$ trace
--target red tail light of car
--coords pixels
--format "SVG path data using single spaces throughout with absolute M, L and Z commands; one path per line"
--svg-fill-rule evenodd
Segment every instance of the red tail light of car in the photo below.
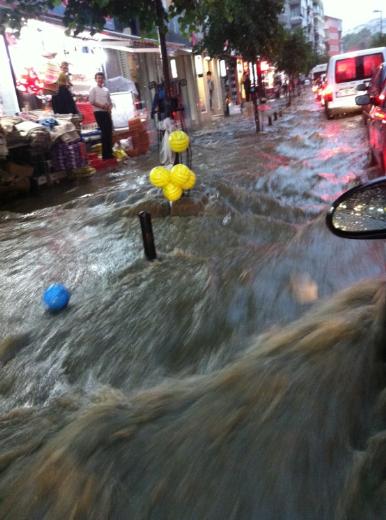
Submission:
M 386 97 L 384 93 L 382 93 L 378 96 L 375 96 L 374 102 L 376 106 L 381 106 L 383 103 Z
M 328 85 L 326 85 L 323 90 L 323 92 L 322 94 L 324 98 L 325 102 L 329 102 L 333 100 L 333 90 L 332 86 Z

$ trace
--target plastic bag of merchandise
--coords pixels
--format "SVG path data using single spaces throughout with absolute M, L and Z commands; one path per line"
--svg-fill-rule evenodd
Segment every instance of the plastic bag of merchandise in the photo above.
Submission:
M 171 132 L 175 130 L 175 123 L 170 118 L 166 118 L 158 123 L 158 127 L 159 131 L 163 132 L 162 140 L 160 146 L 160 163 L 166 165 L 173 164 L 173 153 L 170 148 L 168 139 Z

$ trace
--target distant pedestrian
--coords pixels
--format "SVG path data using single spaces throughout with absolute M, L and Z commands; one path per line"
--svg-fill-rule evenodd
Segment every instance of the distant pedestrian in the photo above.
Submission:
M 212 75 L 211 71 L 208 71 L 207 74 L 207 83 L 209 94 L 209 98 L 210 110 L 213 110 L 213 101 L 214 87 L 214 83 L 212 79 Z
M 244 87 L 245 97 L 246 102 L 248 102 L 250 101 L 251 91 L 251 82 L 249 72 L 245 71 L 243 74 L 243 76 L 242 83 Z
M 96 121 L 101 131 L 102 147 L 102 159 L 107 160 L 113 158 L 112 147 L 113 135 L 113 126 L 111 112 L 113 106 L 109 90 L 104 86 L 105 80 L 105 75 L 101 71 L 95 74 L 95 78 L 97 85 L 90 90 L 89 95 L 89 100 L 93 109 Z

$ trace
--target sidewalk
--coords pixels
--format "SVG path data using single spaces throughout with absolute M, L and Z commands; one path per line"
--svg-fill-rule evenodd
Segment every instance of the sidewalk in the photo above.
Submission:
M 13 196 L 0 197 L 1 203 L 1 209 L 12 211 L 32 211 L 53 205 L 65 203 L 75 198 L 90 195 L 101 190 L 105 192 L 113 188 L 118 184 L 124 182 L 132 183 L 137 182 L 142 186 L 147 184 L 147 176 L 152 168 L 160 164 L 157 144 L 152 143 L 148 153 L 135 157 L 130 157 L 123 161 L 112 164 L 101 165 L 101 169 L 92 174 L 77 175 L 64 179 L 56 179 L 56 175 L 52 174 L 50 185 L 46 185 L 31 192 L 22 192 Z M 220 139 L 226 139 L 226 134 L 236 133 L 237 137 L 248 136 L 255 141 L 256 133 L 253 108 L 252 104 L 244 105 L 243 109 L 227 117 L 219 113 L 215 113 L 203 123 L 199 129 L 195 129 L 190 132 L 193 151 L 193 170 L 201 174 L 200 143 L 202 135 L 214 137 L 218 134 Z M 184 197 L 170 208 L 162 196 L 156 195 L 149 185 L 149 196 L 146 201 L 148 205 L 152 198 L 151 207 L 155 215 L 188 214 L 200 212 L 207 201 L 203 194 L 195 194 L 195 189 L 189 197 Z M 274 131 L 275 127 L 275 120 L 279 120 L 287 104 L 287 98 L 282 98 L 278 100 L 268 100 L 262 107 L 260 111 L 261 132 Z M 142 203 L 131 205 L 127 212 L 128 216 L 135 215 L 137 211 L 146 209 Z

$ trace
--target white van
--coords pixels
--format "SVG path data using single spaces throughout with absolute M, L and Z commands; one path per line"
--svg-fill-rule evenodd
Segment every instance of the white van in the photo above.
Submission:
M 314 82 L 318 79 L 319 79 L 321 75 L 325 74 L 327 70 L 327 63 L 322 63 L 324 64 L 319 64 L 314 67 L 310 72 L 310 74 L 312 82 Z
M 337 55 L 330 57 L 327 70 L 327 83 L 323 91 L 324 103 L 326 116 L 329 120 L 335 115 L 339 113 L 346 113 L 356 111 L 361 108 L 355 104 L 355 97 L 359 94 L 356 90 L 356 86 L 362 83 L 368 84 L 373 73 L 380 64 L 386 60 L 386 47 L 375 48 L 351 52 Z

